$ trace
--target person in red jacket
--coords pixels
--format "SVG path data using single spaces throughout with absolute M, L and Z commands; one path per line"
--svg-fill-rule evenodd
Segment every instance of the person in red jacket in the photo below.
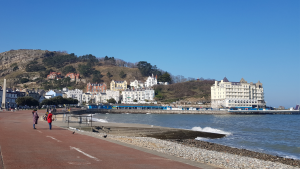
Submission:
M 49 124 L 49 128 L 51 131 L 52 127 L 52 113 L 50 110 L 47 118 L 47 120 Z

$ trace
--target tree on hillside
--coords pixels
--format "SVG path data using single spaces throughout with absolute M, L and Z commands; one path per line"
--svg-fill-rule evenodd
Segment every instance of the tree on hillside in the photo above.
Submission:
M 88 55 L 79 56 L 78 59 L 80 61 L 86 62 L 94 66 L 95 65 L 98 63 L 98 59 L 93 55 L 92 54 L 88 54 Z
M 143 76 L 150 76 L 152 73 L 152 65 L 149 63 L 145 61 L 141 61 L 137 64 L 138 68 Z
M 31 61 L 28 65 L 27 63 L 25 70 L 28 72 L 34 72 L 43 71 L 47 69 L 44 67 L 45 66 L 39 65 L 37 61 Z
M 160 76 L 162 75 L 161 69 L 160 71 L 155 64 L 153 67 L 151 64 L 146 62 L 147 61 L 142 61 L 138 62 L 137 66 L 143 76 L 151 76 L 152 74 Z
M 95 82 L 100 83 L 104 81 L 101 79 L 103 76 L 100 72 L 101 71 L 95 70 L 93 73 L 93 77 L 92 81 L 95 83 L 97 83 Z
M 126 75 L 123 70 L 122 70 L 119 75 L 121 78 L 125 78 L 126 76 Z
M 110 57 L 106 56 L 104 58 L 104 64 L 109 65 L 116 65 L 116 61 L 114 57 Z
M 29 79 L 25 78 L 22 78 L 20 79 L 20 83 L 24 84 L 23 83 L 29 82 Z
M 13 69 L 13 71 L 15 71 L 19 69 L 18 65 L 17 67 L 16 65 Z
M 67 78 L 63 78 L 63 85 L 65 86 L 69 86 L 70 82 L 71 82 L 71 78 L 69 77 L 65 77 Z
M 19 68 L 17 64 L 18 63 L 14 63 L 9 66 L 13 68 L 13 71 L 20 69 Z
M 68 55 L 56 55 L 49 57 L 44 58 L 43 61 L 44 65 L 46 65 L 48 67 L 53 67 L 60 68 L 68 64 L 77 62 L 78 58 L 77 57 L 74 53 L 72 53 Z
M 110 72 L 107 72 L 106 76 L 110 79 L 112 76 Z
M 169 84 L 172 80 L 170 74 L 167 72 L 162 75 L 158 77 L 158 81 L 163 82 L 169 82 Z
M 92 75 L 94 71 L 94 68 L 88 63 L 85 65 L 79 64 L 78 67 L 78 69 L 81 75 L 83 75 L 85 77 L 90 77 L 91 73 Z
M 152 74 L 159 76 L 163 75 L 162 74 L 162 71 L 158 69 L 156 65 L 155 65 L 153 66 L 152 67 Z
M 69 66 L 67 66 L 63 68 L 62 73 L 66 74 L 69 73 L 76 73 L 76 69 L 71 65 Z

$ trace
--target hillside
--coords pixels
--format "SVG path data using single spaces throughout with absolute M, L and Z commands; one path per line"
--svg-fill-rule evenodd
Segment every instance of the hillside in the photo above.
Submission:
M 162 77 L 163 72 L 150 64 L 146 62 L 142 62 L 145 69 L 141 70 L 137 63 L 132 63 L 126 62 L 120 59 L 116 59 L 112 57 L 98 58 L 90 54 L 77 57 L 76 54 L 57 51 L 37 50 L 31 50 L 21 49 L 19 50 L 13 50 L 1 53 L 0 54 L 0 85 L 2 86 L 4 77 L 7 79 L 7 86 L 11 88 L 42 88 L 46 90 L 51 89 L 60 89 L 66 86 L 71 89 L 77 88 L 86 90 L 86 83 L 91 82 L 106 83 L 109 89 L 110 80 L 121 81 L 127 80 L 128 86 L 134 79 L 145 81 L 151 72 L 145 72 L 150 69 L 152 73 L 157 74 Z M 168 103 L 177 101 L 186 102 L 205 102 L 210 100 L 210 87 L 214 81 L 206 80 L 201 81 L 190 81 L 181 83 L 177 83 L 166 86 L 159 85 L 155 87 L 156 95 L 156 99 L 159 101 Z M 69 71 L 75 73 L 80 73 L 81 78 L 85 80 L 84 81 L 73 83 L 66 81 L 66 79 L 56 80 L 47 80 L 46 78 L 49 73 L 54 71 L 61 72 L 64 77 Z M 123 72 L 122 76 L 119 74 Z
M 190 81 L 181 83 L 177 83 L 165 86 L 166 85 L 158 85 L 154 87 L 156 96 L 156 99 L 162 102 L 170 102 L 168 103 L 176 102 L 180 103 L 181 102 L 188 102 L 194 104 L 196 104 L 196 102 L 210 102 L 211 91 L 211 87 L 214 82 L 215 81 L 209 80 L 205 80 L 201 81 Z
M 46 75 L 51 71 L 62 72 L 64 68 L 68 66 L 73 66 L 76 70 L 73 72 L 79 73 L 79 65 L 85 65 L 87 62 L 80 60 L 73 63 L 68 63 L 60 67 L 46 65 L 43 61 L 43 59 L 58 56 L 67 56 L 68 54 L 64 52 L 60 52 L 43 50 L 31 50 L 22 49 L 18 50 L 13 50 L 1 53 L 0 54 L 0 82 L 2 85 L 4 77 L 6 78 L 8 87 L 15 88 L 44 88 L 43 84 L 46 80 Z M 108 65 L 99 59 L 99 63 L 93 66 L 94 70 L 99 70 L 102 76 L 101 81 L 105 83 L 109 86 L 111 80 L 115 80 L 122 81 L 127 80 L 128 84 L 135 79 L 144 81 L 148 77 L 142 76 L 138 68 L 121 67 L 112 65 Z M 27 72 L 26 70 L 26 66 L 35 61 L 38 63 L 33 64 L 33 68 L 34 67 L 40 66 L 45 68 L 40 70 Z M 86 84 L 74 84 L 69 87 L 85 89 Z M 88 77 L 80 76 L 88 82 L 92 82 L 92 75 Z M 119 74 L 122 70 L 125 73 L 125 77 L 121 78 Z M 20 83 L 23 78 L 30 80 L 25 83 Z M 107 75 L 108 71 L 110 74 L 109 78 Z M 63 72 L 62 75 L 66 75 Z

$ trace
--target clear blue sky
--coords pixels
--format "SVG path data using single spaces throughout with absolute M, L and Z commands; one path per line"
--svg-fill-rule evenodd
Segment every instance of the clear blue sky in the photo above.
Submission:
M 281 106 L 290 107 L 300 103 L 300 9 L 300 0 L 249 0 L 245 1 L 237 0 L 216 0 L 212 1 L 206 0 L 118 0 L 105 1 L 99 0 L 90 1 L 68 0 L 53 0 L 49 1 L 31 0 L 1 0 L 0 5 L 0 53 L 13 49 L 38 49 L 54 51 L 63 50 L 77 55 L 92 54 L 98 57 L 111 56 L 131 62 L 146 61 L 174 75 L 181 75 L 195 78 L 200 77 L 221 80 L 225 76 L 231 81 L 238 81 L 243 77 L 246 81 L 255 83 L 259 80 L 263 83 L 267 105 L 276 107 Z

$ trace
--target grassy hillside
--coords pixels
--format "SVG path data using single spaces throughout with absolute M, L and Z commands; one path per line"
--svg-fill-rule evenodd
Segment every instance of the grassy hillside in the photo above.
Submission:
M 129 86 L 130 81 L 136 80 L 145 81 L 148 76 L 143 76 L 141 72 L 135 64 L 112 58 L 108 58 L 107 60 L 99 59 L 92 55 L 86 55 L 78 57 L 73 54 L 68 54 L 64 52 L 56 52 L 37 50 L 15 50 L 7 52 L 0 53 L 1 59 L 6 61 L 2 63 L 2 69 L 0 69 L 0 85 L 2 86 L 4 77 L 7 79 L 7 86 L 11 88 L 29 88 L 60 89 L 67 86 L 71 89 L 77 88 L 86 90 L 86 83 L 81 82 L 77 83 L 71 83 L 64 80 L 47 80 L 46 76 L 51 71 L 61 72 L 64 76 L 67 72 L 63 73 L 66 67 L 71 66 L 73 67 L 73 73 L 79 73 L 82 79 L 85 79 L 86 82 L 93 82 L 94 73 L 86 76 L 80 73 L 80 69 L 81 71 L 80 65 L 89 65 L 90 71 L 100 73 L 103 77 L 97 81 L 106 83 L 109 89 L 111 80 L 120 81 L 126 80 Z M 155 99 L 162 102 L 167 102 L 167 103 L 179 101 L 186 102 L 203 102 L 210 101 L 210 88 L 214 81 L 205 80 L 203 81 L 192 81 L 167 85 L 168 86 L 160 85 L 155 86 L 156 95 Z M 119 73 L 123 71 L 126 76 L 121 77 Z M 110 76 L 107 75 L 109 71 Z M 15 61 L 19 58 L 18 62 Z
M 214 82 L 215 81 L 206 80 L 202 80 L 204 81 L 192 81 L 167 85 L 158 85 L 154 87 L 156 94 L 156 99 L 162 102 L 174 102 L 179 101 L 196 103 L 194 102 L 205 102 L 210 101 L 211 91 L 211 87 Z

